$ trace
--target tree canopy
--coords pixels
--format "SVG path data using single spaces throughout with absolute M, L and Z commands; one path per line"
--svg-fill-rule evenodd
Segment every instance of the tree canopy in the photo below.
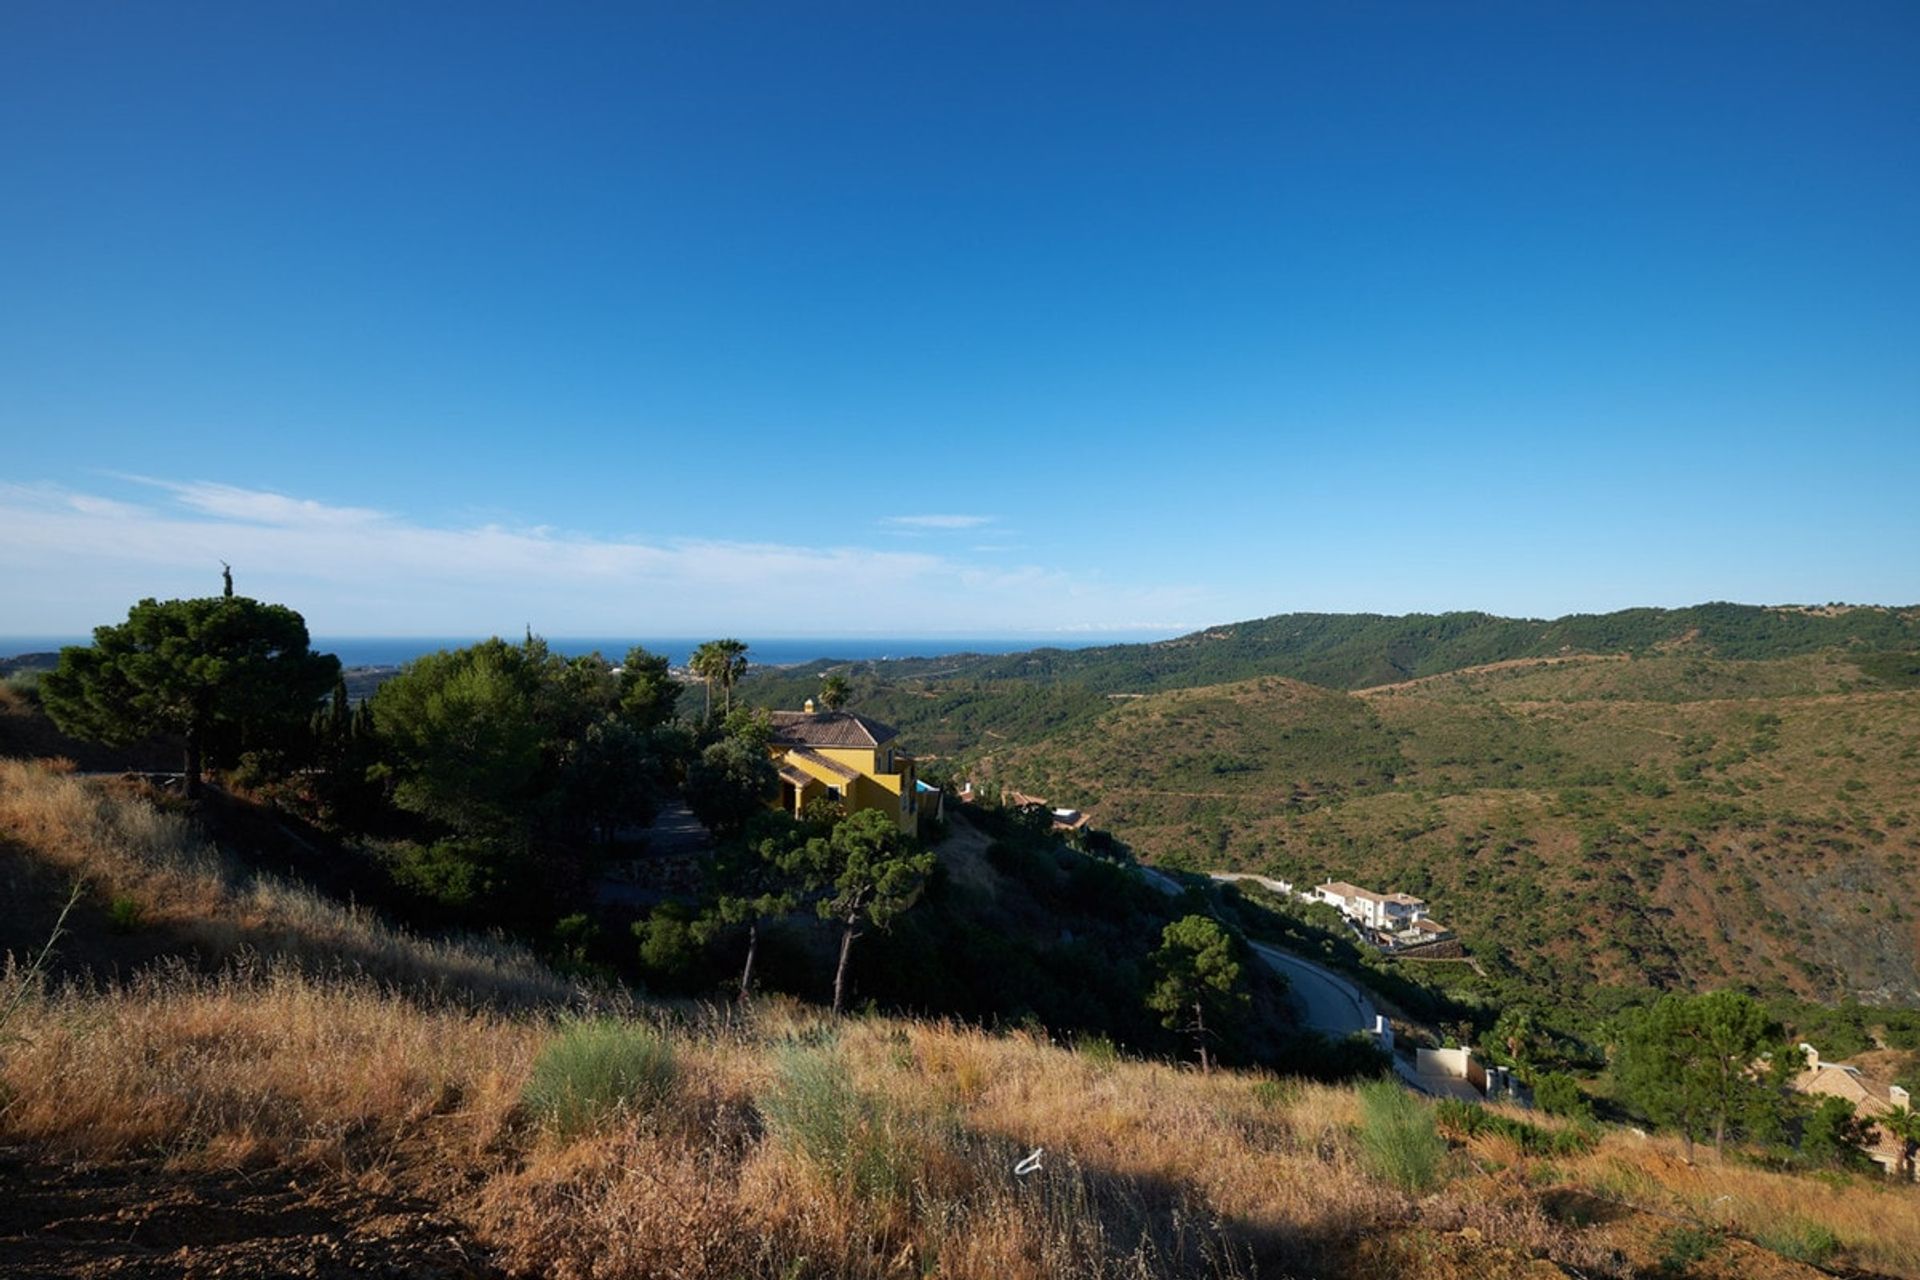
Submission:
M 741 640 L 729 638 L 706 642 L 697 647 L 690 660 L 690 668 L 702 681 L 705 688 L 705 720 L 712 719 L 712 689 L 718 683 L 723 693 L 725 712 L 731 712 L 731 694 L 734 687 L 747 672 L 749 665 L 746 655 L 749 647 Z
M 1207 1014 L 1213 1013 L 1216 1030 L 1249 1004 L 1243 984 L 1243 973 L 1234 936 L 1209 916 L 1194 914 L 1169 923 L 1162 932 L 1162 943 L 1154 958 L 1158 979 L 1146 998 L 1147 1006 L 1162 1014 L 1163 1024 L 1171 1030 L 1186 1030 L 1194 1036 L 1203 1071 L 1211 1067 Z
M 688 770 L 684 793 L 690 811 L 717 837 L 725 840 L 741 833 L 753 817 L 766 809 L 769 798 L 774 795 L 778 780 L 777 772 L 765 748 L 748 737 L 730 736 L 708 745 Z
M 313 711 L 341 674 L 334 656 L 312 652 L 303 617 L 287 607 L 232 594 L 230 577 L 226 595 L 162 601 L 147 598 L 133 606 L 124 623 L 96 628 L 92 645 L 63 648 L 58 666 L 40 684 L 46 710 L 63 731 L 87 740 L 121 744 L 157 734 L 183 738 L 186 791 L 198 795 L 204 763 L 229 761 L 243 751 L 274 745 L 307 726 Z
M 789 867 L 802 875 L 811 886 L 825 890 L 816 907 L 821 917 L 841 922 L 842 934 L 833 987 L 833 1011 L 837 1014 L 843 1010 L 848 959 L 862 923 L 884 930 L 912 903 L 935 864 L 934 854 L 924 851 L 884 811 L 860 810 L 841 819 L 827 836 L 817 836 L 790 857 Z
M 1613 1070 L 1628 1098 L 1650 1118 L 1681 1133 L 1690 1155 L 1694 1141 L 1711 1135 L 1719 1152 L 1729 1132 L 1754 1123 L 1765 1123 L 1767 1110 L 1779 1107 L 1778 1078 L 1799 1065 L 1798 1052 L 1783 1045 L 1783 1030 L 1756 1001 L 1738 992 L 1724 991 L 1695 996 L 1669 994 L 1627 1022 Z
M 428 835 L 447 834 L 430 860 L 451 869 L 514 868 L 542 850 L 574 849 L 650 823 L 669 784 L 677 749 L 671 728 L 660 725 L 660 698 L 644 688 L 652 674 L 646 662 L 631 681 L 596 654 L 570 658 L 553 653 L 541 639 L 531 636 L 516 644 L 496 638 L 469 647 L 423 656 L 379 688 L 370 705 L 383 759 L 379 770 L 391 785 L 394 805 L 423 821 Z M 504 893 L 516 880 L 504 871 L 483 878 Z

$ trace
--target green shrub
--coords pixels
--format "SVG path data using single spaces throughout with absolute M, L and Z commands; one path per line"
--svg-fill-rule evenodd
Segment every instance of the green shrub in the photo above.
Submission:
M 1435 1104 L 1434 1115 L 1439 1124 L 1449 1131 L 1466 1138 L 1486 1134 L 1501 1136 L 1512 1142 L 1526 1155 L 1563 1157 L 1581 1154 L 1591 1150 L 1598 1140 L 1598 1132 L 1592 1127 L 1584 1124 L 1564 1129 L 1550 1129 L 1486 1109 L 1477 1104 L 1455 1099 L 1444 1099 Z
M 1655 1242 L 1661 1251 L 1658 1267 L 1661 1274 L 1675 1276 L 1685 1276 L 1694 1264 L 1703 1261 L 1721 1245 L 1722 1241 L 1715 1231 L 1690 1225 L 1679 1225 L 1666 1229 Z
M 1362 1116 L 1359 1135 L 1362 1159 L 1372 1173 L 1409 1193 L 1419 1195 L 1436 1188 L 1443 1179 L 1447 1147 L 1435 1128 L 1433 1111 L 1395 1081 L 1374 1081 L 1358 1087 Z
M 1770 1231 L 1757 1235 L 1756 1243 L 1792 1260 L 1816 1266 L 1824 1265 L 1839 1252 L 1840 1242 L 1834 1232 L 1825 1225 L 1796 1219 L 1789 1219 Z
M 659 1031 L 641 1024 L 608 1020 L 577 1022 L 561 1030 L 540 1052 L 522 1094 L 522 1103 L 545 1127 L 563 1137 L 576 1135 L 617 1114 L 654 1108 L 671 1094 L 678 1074 L 672 1045 Z
M 1593 1109 L 1573 1076 L 1560 1072 L 1545 1072 L 1536 1080 L 1534 1088 L 1535 1101 L 1546 1114 L 1587 1121 L 1593 1120 Z
M 136 898 L 122 895 L 113 899 L 108 908 L 109 927 L 115 934 L 130 934 L 139 930 L 145 919 L 144 907 Z
M 1262 1080 L 1253 1085 L 1252 1092 L 1255 1101 L 1264 1109 L 1275 1110 L 1291 1104 L 1299 1095 L 1299 1088 L 1296 1082 L 1277 1080 Z
M 1075 1052 L 1090 1064 L 1102 1069 L 1110 1069 L 1119 1061 L 1120 1053 L 1114 1041 L 1104 1033 L 1080 1036 L 1075 1043 Z
M 866 1200 L 889 1201 L 905 1198 L 912 1185 L 915 1163 L 897 1118 L 882 1100 L 864 1093 L 854 1084 L 843 1060 L 830 1048 L 786 1047 L 777 1055 L 775 1080 L 757 1101 L 770 1130 L 820 1173 Z

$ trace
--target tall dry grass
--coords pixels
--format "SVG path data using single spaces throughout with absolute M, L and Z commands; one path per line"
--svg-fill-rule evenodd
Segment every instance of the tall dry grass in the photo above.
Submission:
M 1734 1166 L 1684 1166 L 1668 1144 L 1615 1132 L 1580 1156 L 1532 1157 L 1495 1134 L 1452 1147 L 1439 1191 L 1404 1191 L 1369 1165 L 1356 1091 L 1227 1071 L 1208 1074 L 949 1023 L 829 1019 L 801 1004 L 768 1000 L 750 1010 L 634 1007 L 607 1045 L 581 1043 L 573 991 L 522 955 L 415 939 L 286 884 L 240 873 L 182 822 L 44 770 L 0 762 L 0 832 L 110 895 L 136 895 L 155 919 L 236 959 L 212 974 L 175 963 L 106 988 L 27 982 L 0 1058 L 0 1141 L 84 1158 L 160 1157 L 185 1174 L 203 1166 L 296 1165 L 430 1193 L 457 1214 L 518 1274 L 563 1277 L 1098 1277 L 1519 1275 L 1543 1259 L 1585 1276 L 1620 1275 L 1658 1260 L 1633 1254 L 1633 1233 L 1556 1209 L 1552 1195 L 1570 1190 L 1660 1217 L 1716 1225 L 1781 1248 L 1830 1230 L 1845 1264 L 1920 1276 L 1920 1196 L 1864 1179 L 1828 1182 Z M 560 1125 L 542 1098 L 591 1098 Z M 421 999 L 422 988 L 457 992 L 469 982 L 475 999 Z M 637 1043 L 662 1067 L 629 1069 Z M 1021 1175 L 1015 1165 L 1038 1147 L 1039 1169 Z
M 736 1276 L 1169 1277 L 1345 1273 L 1355 1242 L 1387 1236 L 1413 1220 L 1479 1227 L 1541 1255 L 1591 1263 L 1578 1236 L 1527 1208 L 1441 1194 L 1417 1203 L 1366 1174 L 1355 1144 L 1350 1092 L 1128 1061 L 1091 1061 L 1037 1038 L 942 1024 L 877 1021 L 833 1025 L 802 1006 L 771 1002 L 752 1013 L 650 1010 L 646 1035 L 672 1044 L 671 1084 L 649 1088 L 643 1105 L 597 1108 L 573 1130 L 545 1125 L 526 1099 L 537 1064 L 580 1025 L 558 1012 L 467 1010 L 285 965 L 206 975 L 175 967 L 104 991 L 76 986 L 35 993 L 21 1018 L 26 1039 L 0 1054 L 0 1140 L 83 1158 L 162 1157 L 184 1173 L 210 1166 L 293 1164 L 429 1191 L 461 1215 L 516 1273 L 562 1277 Z M 1014 1166 L 1035 1147 L 1046 1148 L 1038 1170 L 1021 1177 Z
M 284 958 L 327 972 L 357 973 L 458 1000 L 485 1000 L 532 1005 L 578 997 L 581 993 L 520 948 L 490 938 L 426 939 L 389 925 L 370 911 L 337 902 L 291 880 L 248 870 L 207 840 L 187 819 L 40 762 L 0 759 L 0 834 L 25 852 L 10 850 L 0 840 L 0 857 L 26 857 L 86 884 L 95 901 L 136 903 L 144 929 L 162 930 L 209 961 L 247 954 Z
M 1518 1274 L 1530 1260 L 1550 1259 L 1581 1275 L 1621 1275 L 1657 1259 L 1632 1254 L 1632 1235 L 1554 1209 L 1553 1195 L 1572 1190 L 1654 1215 L 1643 1242 L 1676 1221 L 1700 1222 L 1779 1249 L 1818 1226 L 1840 1241 L 1837 1262 L 1889 1274 L 1920 1274 L 1920 1197 L 1870 1180 L 1817 1180 L 1738 1166 L 1684 1165 L 1667 1143 L 1612 1132 L 1586 1155 L 1531 1158 L 1496 1135 L 1456 1147 L 1443 1189 L 1414 1198 L 1368 1170 L 1353 1090 L 1223 1072 L 1204 1076 L 1154 1063 L 1086 1057 L 1026 1034 L 998 1035 L 963 1026 L 878 1020 L 831 1024 L 803 1006 L 770 1002 L 746 1017 L 726 1011 L 648 1010 L 645 1036 L 672 1044 L 671 1083 L 649 1085 L 643 1106 L 598 1108 L 575 1129 L 547 1127 L 526 1100 L 537 1062 L 579 1027 L 564 1014 L 425 1005 L 387 988 L 282 966 L 207 975 L 174 968 L 104 991 L 76 987 L 33 994 L 19 1022 L 26 1039 L 0 1052 L 0 1140 L 95 1159 L 157 1154 L 182 1170 L 270 1162 L 311 1166 L 433 1191 L 518 1273 L 563 1277 L 794 1276 L 1112 1277 L 1361 1274 L 1383 1266 L 1411 1279 L 1454 1274 L 1470 1257 L 1477 1274 Z M 1039 1171 L 1019 1177 L 1016 1162 L 1043 1147 Z
M 1920 1277 L 1920 1188 L 1872 1174 L 1805 1175 L 1767 1170 L 1733 1160 L 1718 1162 L 1704 1152 L 1688 1165 L 1677 1142 L 1663 1137 L 1638 1138 L 1626 1131 L 1613 1131 L 1595 1152 L 1560 1164 L 1568 1181 L 1619 1202 L 1721 1228 L 1768 1246 L 1786 1247 L 1809 1228 L 1824 1228 L 1838 1239 L 1841 1262 L 1875 1273 Z
M 0 1053 L 0 1132 L 60 1154 L 98 1159 L 159 1154 L 185 1167 L 273 1162 L 373 1169 L 397 1159 L 405 1140 L 430 1138 L 436 1150 L 469 1158 L 496 1141 L 517 1109 L 519 1089 L 546 1031 L 539 1022 L 423 1004 L 356 979 L 316 977 L 289 966 L 267 969 L 243 965 L 214 976 L 168 966 L 103 991 L 72 985 L 31 995 L 19 1024 L 23 1040 Z

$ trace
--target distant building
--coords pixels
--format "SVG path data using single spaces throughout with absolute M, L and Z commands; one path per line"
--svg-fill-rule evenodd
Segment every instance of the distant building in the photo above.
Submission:
M 1810 1044 L 1803 1043 L 1798 1046 L 1806 1056 L 1807 1068 L 1792 1081 L 1791 1088 L 1803 1094 L 1839 1097 L 1853 1103 L 1857 1117 L 1869 1121 L 1910 1106 L 1910 1091 L 1898 1085 L 1884 1084 L 1867 1079 L 1858 1068 L 1844 1064 L 1823 1062 L 1817 1050 Z M 1876 1124 L 1871 1131 L 1872 1143 L 1867 1150 L 1868 1156 L 1894 1177 L 1905 1176 L 1905 1142 Z
M 1053 830 L 1064 832 L 1080 830 L 1090 824 L 1090 816 L 1079 810 L 1052 806 L 1046 800 L 1015 790 L 1010 789 L 1003 793 L 1003 801 L 1007 806 L 1017 808 L 1045 808 L 1051 816 Z
M 823 797 L 841 804 L 847 812 L 876 809 L 896 818 L 902 831 L 917 835 L 924 793 L 918 784 L 914 757 L 891 746 L 898 733 L 888 725 L 851 711 L 816 712 L 810 699 L 802 712 L 772 712 L 773 737 L 768 748 L 779 773 L 779 806 L 797 817 L 809 802 Z
M 1421 899 L 1402 893 L 1379 894 L 1345 882 L 1328 882 L 1315 888 L 1311 895 L 1314 900 L 1329 903 L 1349 917 L 1370 929 L 1390 933 L 1400 932 L 1426 917 L 1426 903 Z

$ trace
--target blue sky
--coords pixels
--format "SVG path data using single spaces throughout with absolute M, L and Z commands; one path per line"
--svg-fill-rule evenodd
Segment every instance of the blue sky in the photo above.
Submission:
M 15 1 L 0 13 L 0 633 L 72 632 L 117 617 L 137 595 L 203 594 L 229 559 L 249 593 L 287 601 L 321 634 L 456 634 L 534 626 L 551 634 L 978 634 L 1179 628 L 1296 609 L 1567 611 L 1704 600 L 1920 602 L 1920 8 L 1909 4 L 1454 4 L 1148 5 L 79 5 Z

